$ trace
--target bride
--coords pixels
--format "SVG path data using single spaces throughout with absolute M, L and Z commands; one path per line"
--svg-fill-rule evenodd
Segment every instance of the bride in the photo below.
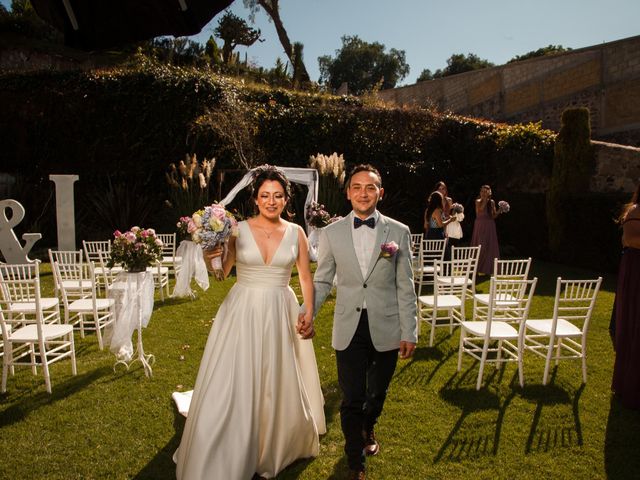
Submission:
M 281 218 L 290 196 L 290 185 L 283 172 L 275 167 L 266 165 L 255 169 L 252 196 L 259 214 L 239 224 L 239 237 L 231 239 L 223 266 L 226 277 L 236 262 L 237 280 L 218 310 L 203 354 L 180 445 L 175 455 L 178 480 L 222 479 L 249 480 L 257 476 L 271 478 L 297 459 L 317 456 L 319 452 L 319 434 L 326 433 L 323 400 L 312 342 L 308 338 L 313 337 L 313 286 L 309 263 L 307 239 L 302 228 Z M 306 312 L 298 319 L 300 308 L 289 282 L 294 262 L 297 268 Z M 208 266 L 211 257 L 221 255 L 221 248 L 204 254 Z

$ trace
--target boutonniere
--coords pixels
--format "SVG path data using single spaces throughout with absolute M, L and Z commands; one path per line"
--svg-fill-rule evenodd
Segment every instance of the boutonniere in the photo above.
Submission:
M 399 248 L 398 244 L 396 242 L 392 241 L 391 242 L 383 243 L 381 244 L 381 248 L 380 257 L 387 258 L 394 256 L 397 252 Z

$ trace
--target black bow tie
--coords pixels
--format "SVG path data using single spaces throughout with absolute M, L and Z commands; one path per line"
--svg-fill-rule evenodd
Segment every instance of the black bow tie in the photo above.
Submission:
M 375 221 L 374 217 L 371 217 L 365 220 L 361 220 L 360 218 L 356 217 L 354 217 L 354 228 L 358 228 L 364 225 L 368 226 L 368 227 L 373 229 L 375 226 Z

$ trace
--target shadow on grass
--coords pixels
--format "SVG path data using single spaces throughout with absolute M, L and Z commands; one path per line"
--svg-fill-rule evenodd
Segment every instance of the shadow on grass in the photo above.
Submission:
M 336 381 L 324 390 L 324 408 L 326 424 L 328 425 L 332 423 L 335 416 L 339 413 L 342 396 L 340 388 Z
M 579 400 L 585 388 L 583 383 L 572 396 L 563 388 L 554 383 L 557 369 L 553 369 L 549 385 L 537 385 L 525 386 L 522 393 L 524 399 L 536 402 L 536 408 L 534 413 L 530 430 L 525 447 L 525 454 L 536 452 L 548 452 L 558 447 L 583 446 L 582 428 L 579 413 Z M 563 404 L 571 404 L 573 420 L 571 425 L 554 422 L 548 427 L 540 428 L 543 408 Z
M 457 462 L 482 456 L 498 454 L 501 433 L 505 415 L 508 407 L 516 394 L 517 378 L 517 371 L 511 380 L 509 394 L 503 399 L 500 395 L 485 388 L 476 391 L 474 387 L 460 387 L 476 366 L 475 364 L 461 374 L 454 374 L 440 392 L 441 397 L 447 402 L 457 407 L 461 410 L 459 417 L 432 462 L 437 463 L 445 459 L 449 461 Z M 493 410 L 498 411 L 495 419 L 485 423 L 489 429 L 482 425 L 471 425 L 467 429 L 471 433 L 464 433 L 463 428 L 464 424 L 473 414 Z M 490 377 L 503 375 L 504 369 L 494 370 Z
M 631 410 L 624 407 L 612 396 L 610 403 L 610 409 L 606 427 L 604 447 L 604 461 L 607 478 L 613 480 L 628 480 L 637 479 L 640 474 L 640 411 Z
M 51 378 L 52 384 L 52 393 L 50 394 L 45 391 L 32 395 L 32 390 L 15 393 L 11 392 L 11 376 L 7 386 L 8 393 L 4 394 L 0 394 L 0 400 L 8 399 L 14 403 L 13 405 L 0 412 L 0 428 L 8 426 L 23 420 L 41 407 L 57 402 L 62 401 L 88 386 L 100 378 L 110 373 L 110 367 L 102 367 L 81 375 L 71 376 L 68 381 L 62 382 L 56 382 L 55 376 Z M 39 369 L 38 376 L 42 381 L 44 387 L 44 377 Z
M 173 460 L 173 455 L 180 443 L 186 420 L 174 407 L 174 418 L 173 425 L 175 433 L 165 445 L 149 462 L 133 479 L 136 480 L 162 480 L 160 479 L 172 480 L 176 478 L 176 465 Z M 172 408 L 174 406 L 171 400 Z
M 433 379 L 436 374 L 455 353 L 453 350 L 449 350 L 446 354 L 436 347 L 421 347 L 417 348 L 411 361 L 404 363 L 401 368 L 397 369 L 393 381 L 399 385 L 415 386 L 419 385 L 424 386 L 428 385 Z M 438 360 L 437 364 L 430 370 L 428 374 L 420 370 L 420 371 L 413 368 L 417 363 L 431 360 Z
M 347 478 L 348 467 L 347 463 L 346 456 L 343 455 L 340 459 L 334 466 L 334 470 L 328 478 L 328 480 L 343 480 Z

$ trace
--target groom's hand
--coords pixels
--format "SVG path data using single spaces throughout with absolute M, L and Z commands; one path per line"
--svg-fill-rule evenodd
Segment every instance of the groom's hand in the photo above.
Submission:
M 409 358 L 413 355 L 415 348 L 416 344 L 411 342 L 403 341 L 400 342 L 399 355 L 401 359 L 404 359 Z
M 315 336 L 315 331 L 313 325 L 313 320 L 312 316 L 301 312 L 298 317 L 298 321 L 296 327 L 296 331 L 303 339 L 307 339 L 311 338 Z

